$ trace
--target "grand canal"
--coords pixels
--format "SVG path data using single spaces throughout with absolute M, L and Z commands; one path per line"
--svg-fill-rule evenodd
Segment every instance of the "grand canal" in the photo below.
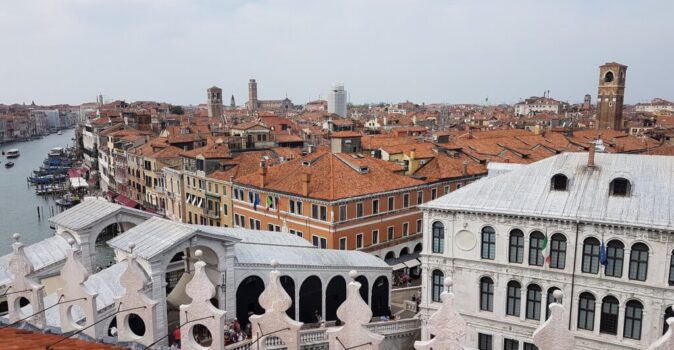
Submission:
M 20 150 L 20 157 L 12 160 L 15 164 L 13 168 L 5 168 L 4 164 L 8 161 L 5 156 L 0 156 L 0 238 L 0 256 L 11 252 L 12 233 L 21 233 L 22 241 L 27 244 L 33 243 L 54 234 L 54 230 L 49 227 L 48 217 L 59 212 L 59 208 L 55 205 L 53 197 L 35 195 L 35 189 L 27 184 L 27 178 L 33 170 L 39 168 L 51 148 L 58 147 L 68 147 L 73 145 L 74 129 L 64 130 L 62 135 L 53 134 L 36 140 L 0 145 L 0 150 L 5 151 L 9 149 L 16 148 Z M 38 218 L 37 207 L 45 214 Z

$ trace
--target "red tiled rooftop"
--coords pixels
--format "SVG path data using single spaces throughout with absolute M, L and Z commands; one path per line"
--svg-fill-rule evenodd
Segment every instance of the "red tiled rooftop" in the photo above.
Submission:
M 62 335 L 47 334 L 32 332 L 20 329 L 8 327 L 0 330 L 0 349 L 5 350 L 44 350 L 48 346 L 62 339 Z M 49 348 L 53 350 L 120 350 L 124 348 L 105 344 L 90 342 L 74 339 L 67 339 Z

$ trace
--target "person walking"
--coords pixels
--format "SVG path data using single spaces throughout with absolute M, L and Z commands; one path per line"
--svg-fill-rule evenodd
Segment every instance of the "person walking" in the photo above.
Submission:
M 180 327 L 178 326 L 176 326 L 172 334 L 174 341 L 174 345 L 176 345 L 179 349 L 181 346 L 181 336 Z

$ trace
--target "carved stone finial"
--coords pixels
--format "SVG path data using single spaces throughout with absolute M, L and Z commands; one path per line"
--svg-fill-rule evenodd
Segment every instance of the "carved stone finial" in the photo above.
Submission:
M 220 350 L 224 349 L 224 336 L 225 316 L 226 312 L 215 307 L 210 301 L 215 296 L 216 292 L 214 284 L 210 281 L 205 271 L 206 263 L 200 260 L 194 264 L 194 275 L 192 279 L 186 286 L 185 292 L 191 299 L 191 303 L 186 305 L 180 305 L 180 324 L 184 325 L 180 330 L 182 334 L 192 334 L 196 324 L 200 324 L 207 328 L 212 337 L 212 344 L 209 350 Z M 185 336 L 180 348 L 190 350 L 204 349 L 196 342 L 193 336 Z M 201 257 L 201 250 L 196 250 L 194 256 Z M 195 320 L 200 319 L 199 323 L 190 323 L 189 320 Z
M 553 295 L 554 301 L 561 304 L 562 302 L 563 296 L 563 292 L 560 290 L 555 290 L 554 292 L 553 290 Z
M 69 238 L 67 241 L 67 243 L 68 243 L 70 247 L 74 249 L 75 247 L 75 240 L 73 238 Z
M 449 291 L 450 287 L 452 287 L 453 283 L 452 279 L 450 277 L 446 277 L 443 282 L 443 284 L 445 288 L 446 291 Z
M 276 259 L 272 259 L 270 264 L 273 269 L 277 269 L 280 265 L 278 261 Z
M 363 326 L 371 320 L 372 312 L 360 295 L 361 284 L 353 279 L 347 286 L 347 296 L 345 301 L 341 304 L 337 310 L 337 317 L 344 322 L 344 326 L 332 328 L 327 331 L 329 339 L 329 349 L 338 349 L 356 347 L 367 350 L 379 350 L 384 339 L 383 335 L 373 333 Z M 352 271 L 348 274 L 353 278 L 352 276 L 358 272 Z
M 128 245 L 130 255 L 131 254 L 133 254 L 133 250 L 134 250 L 136 245 L 135 244 L 134 242 L 130 242 Z
M 549 305 L 549 309 L 551 313 L 549 319 L 535 330 L 533 334 L 533 342 L 539 349 L 552 350 L 571 350 L 575 349 L 575 339 L 572 333 L 567 327 L 564 317 L 564 306 L 557 301 Z M 556 300 L 562 301 L 563 296 L 562 291 L 558 290 L 552 293 Z
M 203 255 L 203 251 L 201 249 L 197 249 L 194 253 L 194 256 L 200 260 Z
M 61 328 L 63 332 L 68 332 L 80 330 L 84 333 L 93 338 L 97 338 L 102 335 L 103 328 L 93 326 L 97 321 L 98 312 L 96 303 L 97 293 L 90 290 L 85 284 L 89 276 L 89 272 L 83 264 L 73 239 L 69 239 L 68 242 L 71 246 L 67 251 L 67 257 L 64 265 L 61 271 L 61 279 L 65 282 L 61 289 L 56 290 L 60 300 L 73 300 L 72 302 L 59 305 L 59 312 L 61 323 Z M 76 306 L 81 310 L 81 315 L 77 314 L 73 314 L 71 308 Z M 82 319 L 85 323 L 79 323 Z
M 674 349 L 674 335 L 673 331 L 674 323 L 674 317 L 670 317 L 666 321 L 669 327 L 666 333 L 651 345 L 647 350 L 669 350 Z
M 414 343 L 415 349 L 420 350 L 436 349 L 453 350 L 463 350 L 466 333 L 466 323 L 462 316 L 458 313 L 454 304 L 454 294 L 448 291 L 453 284 L 452 279 L 448 277 L 443 280 L 445 291 L 441 293 L 442 306 L 429 318 L 427 327 L 430 335 L 435 337 L 427 341 L 418 341 Z
M 279 265 L 278 261 L 272 260 L 272 267 L 275 267 L 269 274 L 269 283 L 259 298 L 260 305 L 265 309 L 265 313 L 261 315 L 252 315 L 250 319 L 253 331 L 252 335 L 253 341 L 260 345 L 262 349 L 266 349 L 266 335 L 259 330 L 283 330 L 274 334 L 274 336 L 282 340 L 286 348 L 290 350 L 299 350 L 299 330 L 302 326 L 302 322 L 297 322 L 288 317 L 286 312 L 292 305 L 292 300 L 281 284 L 280 279 L 282 273 L 276 269 Z
M 358 275 L 358 272 L 356 270 L 352 270 L 349 272 L 349 276 L 352 281 L 354 281 Z
M 14 233 L 13 236 L 12 236 L 15 242 L 18 243 L 20 242 L 21 236 L 19 233 Z

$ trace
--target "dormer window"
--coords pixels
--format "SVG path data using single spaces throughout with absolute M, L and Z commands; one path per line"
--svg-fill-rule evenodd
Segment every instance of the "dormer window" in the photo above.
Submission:
M 568 177 L 563 174 L 557 174 L 552 177 L 551 182 L 551 189 L 555 191 L 566 191 L 568 188 Z
M 622 178 L 617 178 L 612 180 L 610 184 L 610 195 L 615 196 L 630 196 L 631 192 L 631 184 L 628 179 Z

